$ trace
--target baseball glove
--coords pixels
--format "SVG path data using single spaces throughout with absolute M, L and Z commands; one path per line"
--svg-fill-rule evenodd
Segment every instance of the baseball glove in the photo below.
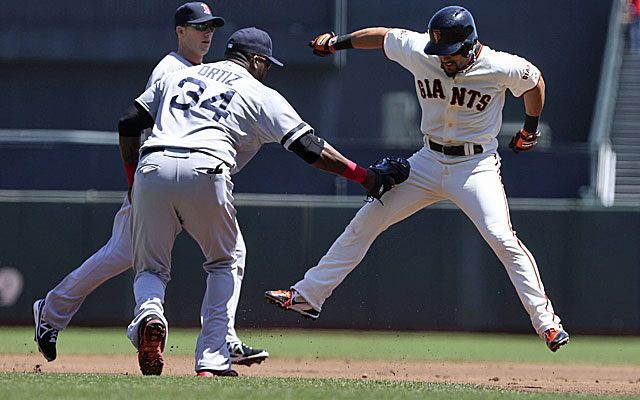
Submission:
M 372 202 L 375 198 L 383 205 L 384 205 L 380 199 L 387 191 L 391 190 L 394 186 L 403 182 L 408 178 L 410 171 L 410 164 L 406 159 L 398 157 L 385 157 L 378 160 L 368 167 L 376 174 L 376 184 L 367 194 L 367 200 Z
M 515 134 L 515 136 L 510 140 L 509 147 L 517 154 L 520 152 L 528 150 L 534 147 L 537 143 L 537 139 L 540 134 L 539 132 L 533 133 L 529 133 L 522 129 Z

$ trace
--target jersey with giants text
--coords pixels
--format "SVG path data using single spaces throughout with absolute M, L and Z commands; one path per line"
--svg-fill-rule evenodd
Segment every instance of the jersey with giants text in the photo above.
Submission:
M 505 100 L 505 93 L 508 88 L 514 96 L 519 97 L 536 86 L 541 76 L 540 70 L 523 58 L 482 46 L 476 60 L 457 74 L 454 78 L 448 77 L 442 69 L 438 56 L 425 54 L 424 49 L 429 39 L 428 34 L 398 29 L 392 29 L 385 35 L 383 49 L 388 58 L 399 63 L 414 75 L 416 91 L 422 112 L 421 127 L 422 133 L 441 143 L 450 144 L 472 143 L 481 145 L 488 151 L 497 149 L 497 138 L 502 122 L 502 111 Z

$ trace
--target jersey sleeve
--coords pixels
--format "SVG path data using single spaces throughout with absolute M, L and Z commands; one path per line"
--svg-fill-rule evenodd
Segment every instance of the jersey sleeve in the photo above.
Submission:
M 535 66 L 527 60 L 518 56 L 504 54 L 509 59 L 502 65 L 508 65 L 509 67 L 506 72 L 506 86 L 508 87 L 515 97 L 520 97 L 528 91 L 536 87 L 541 77 L 541 71 Z
M 148 111 L 155 121 L 162 97 L 162 93 L 164 85 L 164 80 L 159 80 L 143 92 L 139 97 L 135 99 L 135 102 L 141 105 L 144 109 Z
M 270 90 L 269 96 L 264 96 L 263 106 L 258 118 L 257 125 L 259 128 L 262 142 L 279 142 L 285 149 L 289 150 L 289 146 L 304 134 L 308 132 L 313 132 L 313 128 L 301 119 L 295 110 L 284 97 L 274 90 Z
M 384 35 L 383 46 L 384 55 L 389 59 L 398 63 L 407 69 L 410 69 L 412 62 L 412 54 L 417 48 L 421 48 L 423 50 L 427 42 L 425 35 L 423 34 L 402 29 L 396 28 L 390 30 Z

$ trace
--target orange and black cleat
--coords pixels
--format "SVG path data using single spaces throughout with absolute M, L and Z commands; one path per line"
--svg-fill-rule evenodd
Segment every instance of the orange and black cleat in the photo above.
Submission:
M 544 333 L 544 338 L 548 347 L 552 352 L 556 352 L 560 346 L 567 344 L 569 341 L 569 334 L 561 328 L 558 330 L 553 328 L 549 328 Z
M 319 316 L 319 311 L 315 310 L 308 302 L 293 289 L 289 290 L 285 290 L 265 291 L 265 299 L 270 303 L 286 310 L 292 310 L 300 314 L 306 318 L 316 320 Z

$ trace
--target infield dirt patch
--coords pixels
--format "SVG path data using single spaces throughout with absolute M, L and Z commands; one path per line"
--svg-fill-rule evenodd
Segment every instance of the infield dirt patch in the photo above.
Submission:
M 598 394 L 640 395 L 640 367 L 621 366 L 567 365 L 546 365 L 499 363 L 415 362 L 392 362 L 290 359 L 272 358 L 259 365 L 234 367 L 241 376 L 262 377 L 336 378 L 461 383 L 497 386 L 506 389 L 525 391 Z M 38 354 L 0 354 L 0 372 L 79 373 L 140 374 L 136 356 L 133 352 L 130 356 L 102 356 L 60 355 L 56 361 L 48 363 Z M 194 358 L 167 355 L 163 375 L 183 376 L 195 375 L 193 368 Z

